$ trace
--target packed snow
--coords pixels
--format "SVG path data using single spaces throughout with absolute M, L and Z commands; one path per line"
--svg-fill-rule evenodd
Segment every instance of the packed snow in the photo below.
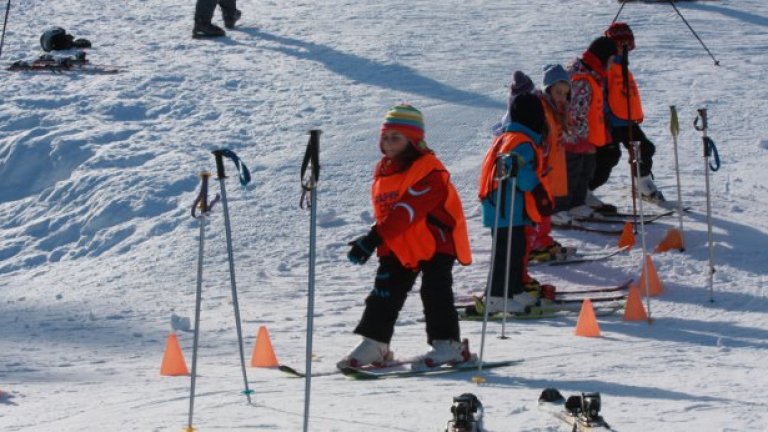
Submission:
M 250 357 L 258 327 L 267 326 L 279 362 L 304 369 L 307 325 L 309 212 L 300 208 L 300 166 L 310 129 L 321 129 L 313 371 L 328 371 L 359 339 L 353 332 L 374 279 L 375 263 L 355 267 L 346 260 L 347 242 L 366 231 L 373 220 L 368 195 L 372 170 L 380 155 L 376 139 L 386 108 L 404 100 L 422 109 L 427 121 L 427 140 L 451 172 L 467 213 L 475 263 L 454 271 L 456 295 L 484 290 L 491 246 L 489 232 L 481 226 L 475 187 L 481 160 L 491 140 L 490 127 L 505 112 L 506 86 L 513 70 L 524 70 L 539 84 L 543 64 L 569 62 L 611 23 L 619 8 L 617 1 L 391 1 L 385 2 L 240 0 L 243 21 L 222 40 L 192 40 L 193 1 L 85 0 L 12 2 L 0 64 L 39 56 L 39 35 L 51 24 L 92 41 L 91 62 L 126 68 L 118 75 L 0 72 L 0 431 L 179 431 L 187 426 L 190 377 L 162 377 L 159 372 L 168 333 L 175 329 L 187 363 L 191 365 L 199 225 L 189 214 L 202 170 L 215 171 L 212 149 L 229 148 L 238 154 L 253 173 L 253 183 L 241 189 L 229 163 L 226 183 L 246 360 Z M 594 391 L 602 393 L 604 418 L 620 431 L 768 431 L 767 206 L 768 6 L 764 0 L 726 0 L 675 3 L 721 65 L 715 64 L 669 3 L 628 2 L 618 18 L 631 24 L 638 42 L 630 63 L 644 99 L 646 133 L 657 144 L 654 173 L 667 198 L 677 199 L 673 142 L 669 127 L 670 104 L 680 112 L 679 156 L 683 202 L 692 208 L 684 217 L 686 250 L 652 255 L 665 293 L 650 300 L 653 323 L 622 320 L 622 313 L 599 317 L 601 338 L 575 337 L 576 316 L 507 322 L 503 341 L 499 322 L 488 324 L 484 353 L 486 360 L 523 359 L 522 365 L 485 371 L 486 384 L 471 383 L 474 373 L 377 381 L 355 381 L 338 374 L 312 378 L 309 429 L 317 431 L 444 431 L 453 397 L 471 391 L 484 403 L 487 431 L 562 431 L 569 429 L 536 408 L 541 389 L 555 386 L 565 395 Z M 246 404 L 233 313 L 222 208 L 215 206 L 206 228 L 198 375 L 193 426 L 201 431 L 302 430 L 306 382 L 269 368 L 247 368 L 253 404 Z M 639 241 L 631 251 L 604 262 L 532 269 L 534 276 L 563 290 L 639 278 L 643 255 Z M 401 314 L 392 346 L 398 357 L 413 357 L 427 350 L 419 296 L 412 294 Z M 723 161 L 707 192 L 701 134 L 692 125 L 700 108 L 709 109 L 709 131 Z M 626 156 L 598 196 L 625 209 L 631 208 Z M 588 249 L 615 246 L 616 236 L 556 230 L 559 242 Z M 673 216 L 646 226 L 646 244 L 650 251 L 679 220 Z M 706 201 L 711 195 L 715 271 L 710 294 Z M 462 334 L 479 350 L 482 322 L 461 322 Z

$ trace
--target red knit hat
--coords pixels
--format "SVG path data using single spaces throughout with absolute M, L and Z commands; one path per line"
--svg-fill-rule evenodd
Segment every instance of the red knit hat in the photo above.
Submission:
M 635 47 L 634 35 L 629 25 L 622 22 L 613 22 L 605 32 L 605 36 L 611 38 L 616 44 L 619 49 L 625 44 L 629 50 L 633 50 Z

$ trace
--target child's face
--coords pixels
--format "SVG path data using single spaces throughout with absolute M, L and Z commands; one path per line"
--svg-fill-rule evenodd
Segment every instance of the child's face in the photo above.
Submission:
M 409 145 L 408 139 L 402 133 L 392 130 L 382 132 L 380 142 L 381 148 L 385 155 L 391 159 L 395 158 L 406 150 Z
M 555 103 L 558 108 L 564 108 L 568 101 L 568 97 L 570 90 L 570 88 L 568 84 L 562 81 L 559 81 L 550 87 L 548 90 L 553 102 Z

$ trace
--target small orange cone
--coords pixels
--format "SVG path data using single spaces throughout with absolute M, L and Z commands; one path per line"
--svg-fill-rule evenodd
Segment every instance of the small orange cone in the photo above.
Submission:
M 655 253 L 659 253 L 668 251 L 672 249 L 677 249 L 680 251 L 684 251 L 683 238 L 681 231 L 674 228 L 668 230 L 666 235 L 657 246 L 654 251 Z
M 635 245 L 636 241 L 634 234 L 634 228 L 632 222 L 626 222 L 623 229 L 622 233 L 619 239 L 618 246 L 623 248 L 624 247 L 632 248 Z
M 645 257 L 644 265 L 639 280 L 638 287 L 642 295 L 646 295 L 646 287 L 645 282 L 647 273 L 649 285 L 648 291 L 651 297 L 659 295 L 663 292 L 663 287 L 652 260 L 651 256 L 648 253 Z
M 163 358 L 160 373 L 163 376 L 175 376 L 190 375 L 186 365 L 176 334 L 171 332 L 168 337 L 164 355 Z
M 578 319 L 575 331 L 576 336 L 591 337 L 600 337 L 600 330 L 596 318 L 592 303 L 590 299 L 585 299 L 582 304 L 582 307 Z
M 625 306 L 624 321 L 643 321 L 648 319 L 647 314 L 637 287 L 631 284 Z
M 256 339 L 251 362 L 251 367 L 275 367 L 279 365 L 278 361 L 271 343 L 267 329 L 265 326 L 260 326 Z

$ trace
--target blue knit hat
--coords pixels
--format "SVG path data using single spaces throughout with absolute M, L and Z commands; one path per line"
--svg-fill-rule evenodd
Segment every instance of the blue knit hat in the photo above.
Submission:
M 558 82 L 564 82 L 570 86 L 570 78 L 568 74 L 563 67 L 559 64 L 549 64 L 543 67 L 544 74 L 543 79 L 543 86 L 545 91 L 550 87 Z

